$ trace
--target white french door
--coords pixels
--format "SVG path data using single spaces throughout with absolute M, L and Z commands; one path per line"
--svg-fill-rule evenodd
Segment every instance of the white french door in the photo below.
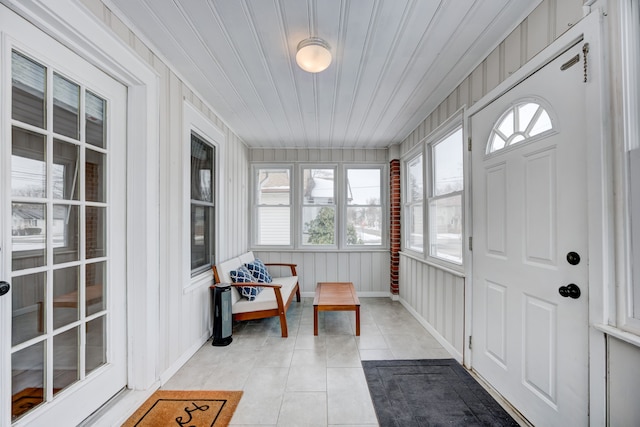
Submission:
M 0 297 L 1 347 L 0 425 L 77 425 L 126 385 L 126 318 L 125 174 L 123 170 L 126 152 L 126 88 L 6 8 L 0 5 L 0 27 L 2 31 L 2 142 L 0 234 L 0 279 L 10 285 L 10 291 Z
M 472 367 L 525 416 L 533 425 L 546 426 L 588 425 L 588 241 L 585 103 L 584 58 L 582 41 L 471 117 L 473 197 L 473 342 Z

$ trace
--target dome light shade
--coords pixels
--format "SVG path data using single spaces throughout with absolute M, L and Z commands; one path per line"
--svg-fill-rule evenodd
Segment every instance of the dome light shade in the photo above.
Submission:
M 330 64 L 332 60 L 332 57 L 328 43 L 321 39 L 316 37 L 312 37 L 301 41 L 297 46 L 296 61 L 299 66 L 304 70 L 311 73 L 317 73 L 326 69 Z

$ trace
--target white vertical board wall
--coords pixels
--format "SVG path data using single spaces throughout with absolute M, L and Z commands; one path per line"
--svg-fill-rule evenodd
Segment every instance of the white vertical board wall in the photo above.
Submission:
M 216 215 L 225 219 L 225 224 L 219 228 L 221 235 L 216 237 L 216 260 L 223 260 L 247 250 L 246 245 L 248 234 L 248 150 L 242 142 L 222 121 L 190 88 L 187 83 L 177 75 L 165 61 L 148 48 L 132 29 L 99 0 L 82 0 L 83 4 L 146 62 L 157 71 L 160 84 L 159 105 L 160 198 L 159 205 L 160 216 L 159 239 L 160 290 L 158 368 L 158 374 L 163 381 L 180 367 L 210 335 L 210 309 L 209 290 L 207 284 L 185 290 L 180 262 L 173 262 L 182 258 L 183 251 L 187 251 L 181 231 L 183 222 L 191 219 L 183 218 L 182 209 L 183 202 L 182 183 L 188 176 L 181 163 L 183 147 L 183 104 L 185 99 L 210 120 L 225 136 L 223 158 L 218 158 L 218 165 L 226 172 L 219 183 L 226 200 L 218 200 Z
M 313 296 L 317 282 L 330 281 L 345 281 L 352 282 L 359 296 L 390 296 L 390 258 L 388 250 L 375 251 L 312 252 L 296 251 L 253 251 L 254 255 L 266 263 L 292 263 L 297 264 L 296 268 L 298 273 L 300 290 L 303 296 Z M 282 270 L 283 275 L 288 274 L 288 268 Z M 278 270 L 273 273 L 279 276 Z M 276 268 L 270 266 L 270 271 Z
M 401 154 L 407 153 L 427 135 L 445 121 L 456 111 L 464 106 L 468 108 L 474 104 L 562 34 L 583 18 L 583 0 L 543 0 L 543 2 L 474 69 L 470 71 L 468 76 L 401 144 Z
M 388 250 L 359 251 L 350 249 L 349 251 L 299 251 L 255 250 L 254 254 L 265 262 L 275 263 L 280 262 L 297 264 L 300 289 L 303 295 L 313 295 L 317 282 L 326 281 L 351 281 L 360 296 L 390 296 L 390 255 Z M 320 163 L 325 162 L 358 163 L 388 163 L 388 149 L 369 149 L 365 150 L 351 149 L 250 149 L 250 162 L 275 163 L 295 162 L 300 163 L 309 162 Z

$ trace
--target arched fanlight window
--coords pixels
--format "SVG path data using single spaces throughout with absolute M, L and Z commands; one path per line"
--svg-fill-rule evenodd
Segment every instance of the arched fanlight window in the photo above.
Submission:
M 553 124 L 548 111 L 541 105 L 530 100 L 526 100 L 513 105 L 506 111 L 502 115 L 497 121 L 493 128 L 488 141 L 486 153 L 489 154 L 505 148 L 531 139 L 535 137 L 540 137 L 553 131 Z

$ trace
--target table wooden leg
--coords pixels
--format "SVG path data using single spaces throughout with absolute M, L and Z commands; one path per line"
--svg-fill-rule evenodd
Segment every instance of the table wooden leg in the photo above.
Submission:
M 355 309 L 356 315 L 356 336 L 360 336 L 360 307 L 358 306 L 356 306 L 356 311 Z
M 317 336 L 318 334 L 318 307 L 316 306 L 314 306 L 314 336 Z

